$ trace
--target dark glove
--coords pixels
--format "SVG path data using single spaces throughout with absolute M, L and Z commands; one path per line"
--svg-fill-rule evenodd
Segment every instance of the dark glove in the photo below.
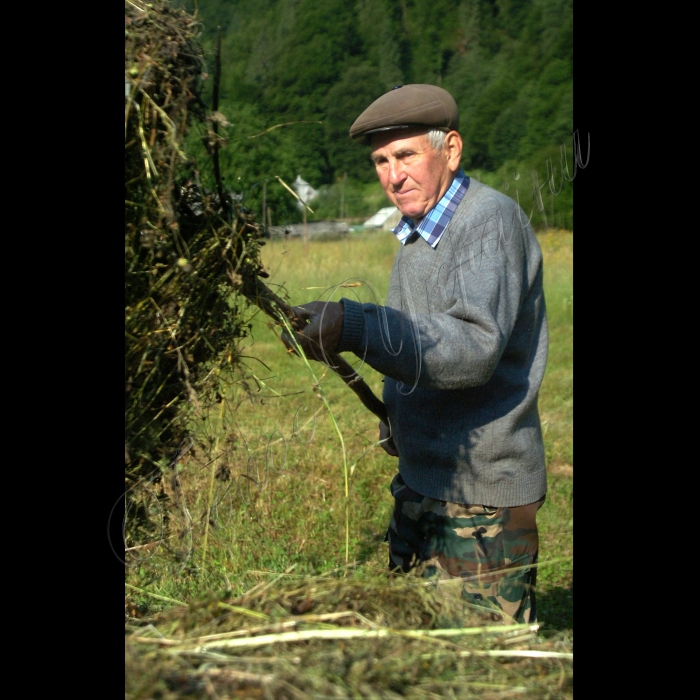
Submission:
M 383 421 L 379 423 L 380 436 L 379 437 L 380 443 L 383 449 L 391 456 L 398 457 L 399 454 L 392 437 L 388 426 Z
M 302 332 L 295 332 L 296 340 L 308 358 L 324 363 L 324 357 L 336 352 L 339 345 L 343 329 L 344 317 L 344 307 L 342 303 L 336 302 L 312 302 L 292 308 L 295 314 L 307 323 Z M 285 329 L 280 337 L 288 349 L 295 351 L 294 343 Z

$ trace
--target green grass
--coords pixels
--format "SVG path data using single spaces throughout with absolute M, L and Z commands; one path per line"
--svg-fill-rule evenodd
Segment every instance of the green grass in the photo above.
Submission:
M 377 421 L 336 375 L 314 362 L 313 377 L 300 358 L 287 354 L 278 337 L 279 333 L 262 314 L 251 312 L 252 335 L 244 343 L 245 371 L 232 377 L 222 400 L 200 421 L 200 440 L 180 464 L 177 483 L 169 476 L 145 499 L 153 514 L 160 503 L 168 516 L 165 540 L 153 550 L 139 549 L 127 553 L 127 610 L 131 616 L 150 618 L 179 608 L 175 600 L 189 605 L 211 592 L 225 590 L 235 597 L 287 570 L 301 579 L 321 575 L 346 564 L 346 535 L 349 545 L 349 560 L 372 575 L 385 569 L 388 547 L 382 540 L 393 506 L 388 486 L 397 463 L 377 445 Z M 538 576 L 538 615 L 543 635 L 572 630 L 572 498 L 573 488 L 572 403 L 572 233 L 561 231 L 539 234 L 545 258 L 545 286 L 550 332 L 549 360 L 540 396 L 549 483 L 548 496 L 539 516 L 541 566 Z M 279 285 L 288 291 L 292 303 L 345 296 L 365 301 L 381 301 L 386 294 L 392 261 L 398 244 L 391 232 L 359 233 L 339 241 L 270 241 L 263 251 L 271 288 Z M 317 382 L 336 420 L 345 444 L 350 496 L 345 500 L 345 469 L 339 437 L 318 394 Z M 366 365 L 360 372 L 376 394 L 381 395 L 381 376 Z M 149 536 L 143 533 L 141 542 L 129 541 L 130 546 L 148 544 Z M 158 539 L 156 527 L 150 531 L 154 542 Z

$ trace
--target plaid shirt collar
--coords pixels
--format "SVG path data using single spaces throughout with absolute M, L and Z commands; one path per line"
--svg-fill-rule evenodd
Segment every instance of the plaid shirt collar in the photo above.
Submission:
M 423 237 L 432 248 L 436 247 L 445 229 L 468 188 L 470 180 L 460 168 L 450 187 L 437 204 L 421 221 L 416 228 L 414 221 L 404 215 L 393 232 L 403 245 L 416 233 Z

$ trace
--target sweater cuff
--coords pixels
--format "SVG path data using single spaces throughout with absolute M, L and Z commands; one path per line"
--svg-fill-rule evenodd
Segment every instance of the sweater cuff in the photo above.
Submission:
M 360 342 L 364 328 L 364 310 L 362 304 L 342 297 L 340 301 L 344 306 L 344 323 L 340 341 L 336 352 L 352 351 L 356 350 Z

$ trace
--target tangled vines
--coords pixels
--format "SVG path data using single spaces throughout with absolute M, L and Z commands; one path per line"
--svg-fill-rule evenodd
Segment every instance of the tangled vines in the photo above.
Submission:
M 223 372 L 235 369 L 239 362 L 238 344 L 248 331 L 244 312 L 250 302 L 238 292 L 246 280 L 265 274 L 260 260 L 261 228 L 220 186 L 214 193 L 202 186 L 199 165 L 183 151 L 184 138 L 195 119 L 206 128 L 209 153 L 219 148 L 216 115 L 208 112 L 200 96 L 205 77 L 202 50 L 197 39 L 199 26 L 196 19 L 162 1 L 125 0 L 125 460 L 127 481 L 158 478 L 159 473 L 176 463 L 190 443 L 188 424 L 194 408 L 200 408 L 217 395 Z

